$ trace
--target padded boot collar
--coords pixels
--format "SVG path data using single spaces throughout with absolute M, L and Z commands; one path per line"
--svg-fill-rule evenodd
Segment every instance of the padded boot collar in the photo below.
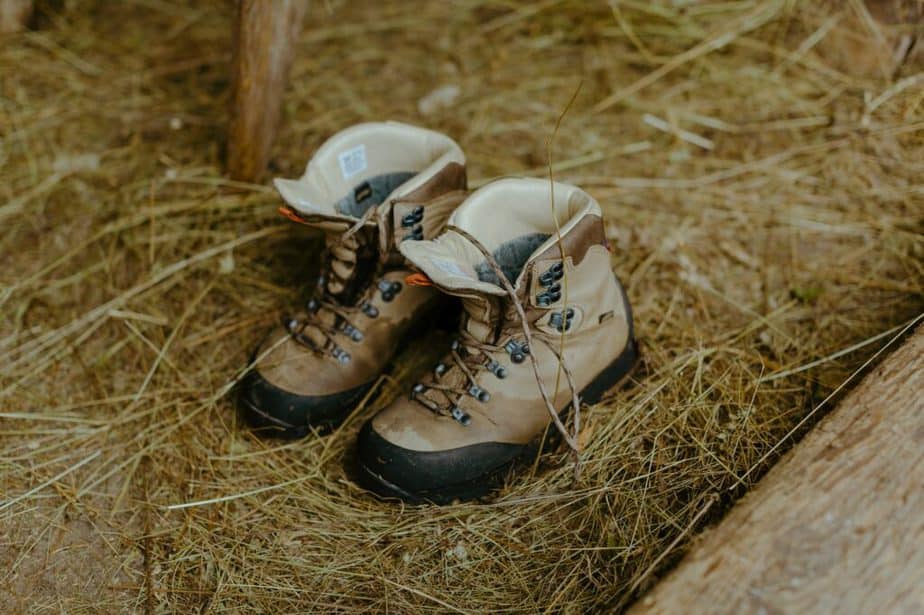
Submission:
M 437 132 L 396 122 L 361 123 L 334 135 L 319 148 L 308 164 L 302 177 L 293 180 L 278 178 L 274 183 L 282 198 L 301 221 L 326 230 L 341 231 L 356 223 L 368 206 L 377 206 L 422 190 L 437 176 L 441 177 L 439 189 L 456 177 L 461 185 L 448 187 L 452 189 L 464 189 L 464 155 L 458 145 L 450 138 Z M 462 168 L 463 172 L 446 175 L 443 171 L 451 165 Z
M 463 296 L 478 295 L 505 296 L 504 291 L 492 270 L 486 266 L 484 255 L 461 234 L 452 229 L 459 228 L 473 236 L 492 253 L 517 290 L 521 291 L 532 264 L 564 249 L 566 253 L 582 247 L 587 229 L 592 229 L 602 242 L 601 210 L 599 204 L 584 191 L 574 186 L 538 179 L 503 179 L 488 184 L 475 192 L 457 208 L 449 219 L 447 232 L 432 241 L 414 241 L 402 243 L 399 248 L 402 254 L 434 283 L 448 293 Z M 561 248 L 557 245 L 561 236 Z

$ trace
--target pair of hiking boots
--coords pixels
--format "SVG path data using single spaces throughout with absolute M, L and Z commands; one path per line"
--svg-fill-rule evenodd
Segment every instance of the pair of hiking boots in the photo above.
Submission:
M 628 375 L 638 356 L 627 295 L 611 270 L 600 205 L 585 192 L 574 186 L 537 179 L 501 179 L 467 193 L 465 158 L 457 143 L 439 133 L 395 122 L 360 124 L 335 135 L 316 152 L 301 179 L 274 182 L 286 204 L 280 211 L 292 220 L 325 231 L 324 267 L 314 296 L 302 312 L 284 321 L 256 350 L 251 370 L 242 382 L 239 400 L 245 415 L 256 428 L 295 437 L 337 426 L 373 387 L 407 337 L 424 333 L 431 316 L 461 311 L 457 336 L 440 362 L 405 394 L 365 423 L 358 436 L 358 468 L 363 484 L 378 494 L 411 502 L 444 502 L 481 496 L 500 484 L 513 464 L 535 452 L 552 424 L 571 448 L 578 450 L 579 412 L 575 412 L 574 431 L 569 433 L 560 414 L 594 401 Z

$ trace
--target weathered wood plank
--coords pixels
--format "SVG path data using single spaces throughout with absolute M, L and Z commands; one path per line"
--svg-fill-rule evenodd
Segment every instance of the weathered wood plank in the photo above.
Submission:
M 708 532 L 675 570 L 629 611 L 634 614 L 668 613 L 924 613 L 924 327 L 919 327 L 916 333 L 863 380 L 859 386 L 797 446 L 731 511 L 718 527 Z
M 294 54 L 294 48 L 308 4 L 307 0 L 239 0 L 233 45 L 232 111 L 228 139 L 228 167 L 232 178 L 250 182 L 259 179 L 267 166 L 280 119 L 282 98 Z

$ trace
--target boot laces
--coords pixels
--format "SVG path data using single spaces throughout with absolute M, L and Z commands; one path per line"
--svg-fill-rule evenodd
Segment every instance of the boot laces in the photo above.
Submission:
M 461 408 L 461 401 L 467 394 L 485 403 L 490 399 L 490 393 L 476 383 L 479 371 L 487 371 L 502 379 L 506 377 L 506 369 L 491 357 L 502 350 L 508 352 L 513 363 L 520 363 L 529 357 L 540 393 L 551 419 L 557 430 L 572 452 L 575 460 L 574 477 L 579 478 L 581 464 L 579 436 L 581 421 L 579 396 L 573 375 L 562 354 L 553 345 L 541 340 L 555 355 L 570 387 L 573 411 L 573 433 L 569 433 L 558 414 L 539 371 L 538 361 L 530 349 L 533 344 L 533 337 L 524 307 L 512 285 L 491 253 L 474 237 L 460 228 L 450 227 L 475 246 L 483 255 L 507 294 L 514 313 L 505 315 L 504 322 L 519 324 L 526 342 L 520 342 L 515 339 L 509 326 L 502 330 L 497 344 L 483 342 L 463 328 L 459 339 L 454 341 L 449 355 L 454 366 L 460 370 L 464 378 L 453 383 L 440 381 L 450 368 L 444 363 L 439 363 L 434 371 L 435 378 L 426 383 L 417 383 L 412 390 L 412 398 L 434 412 L 443 415 L 449 415 L 463 425 L 468 425 L 472 418 Z M 439 391 L 449 404 L 449 409 L 423 394 L 428 389 Z M 519 323 L 513 320 L 514 314 Z
M 378 317 L 379 310 L 370 302 L 375 290 L 381 290 L 384 300 L 389 301 L 400 289 L 399 283 L 380 280 L 378 284 L 370 283 L 352 302 L 346 290 L 359 273 L 361 254 L 370 242 L 358 234 L 370 222 L 376 223 L 379 240 L 379 250 L 375 273 L 370 278 L 373 282 L 380 277 L 387 255 L 387 244 L 386 219 L 380 215 L 376 206 L 372 206 L 329 247 L 323 274 L 319 277 L 317 294 L 307 302 L 305 315 L 302 319 L 292 316 L 285 318 L 283 324 L 294 340 L 320 354 L 326 354 L 341 363 L 350 363 L 351 355 L 338 344 L 338 336 L 346 336 L 357 343 L 364 339 L 364 332 L 356 325 L 355 318 L 360 312 L 371 318 Z M 336 293 L 330 290 L 332 286 L 342 289 Z
M 468 395 L 483 403 L 490 401 L 490 392 L 477 384 L 478 373 L 485 370 L 500 379 L 506 378 L 507 373 L 505 368 L 492 358 L 493 354 L 506 349 L 512 350 L 512 356 L 516 356 L 515 362 L 522 362 L 529 350 L 525 344 L 521 345 L 512 339 L 506 344 L 492 344 L 481 341 L 463 328 L 459 338 L 453 341 L 449 355 L 451 365 L 441 362 L 436 366 L 433 377 L 425 383 L 417 383 L 412 390 L 413 398 L 435 413 L 451 416 L 464 425 L 468 425 L 472 419 L 461 407 L 461 400 Z M 442 404 L 423 394 L 428 390 L 436 391 L 440 393 L 445 403 Z M 453 380 L 447 375 L 454 367 L 461 372 L 462 380 Z

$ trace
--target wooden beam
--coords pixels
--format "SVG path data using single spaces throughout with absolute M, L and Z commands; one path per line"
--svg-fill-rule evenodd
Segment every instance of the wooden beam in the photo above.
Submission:
M 21 30 L 25 28 L 33 12 L 33 0 L 0 0 L 0 33 L 9 33 Z
M 629 611 L 634 615 L 662 613 L 924 613 L 924 326 L 872 372 L 730 512 L 718 527 L 708 532 L 674 571 Z
M 287 84 L 289 71 L 294 55 L 294 48 L 307 7 L 307 0 L 239 0 L 233 45 L 232 111 L 228 139 L 228 169 L 234 179 L 245 181 L 257 181 L 265 171 L 280 119 L 283 93 Z

